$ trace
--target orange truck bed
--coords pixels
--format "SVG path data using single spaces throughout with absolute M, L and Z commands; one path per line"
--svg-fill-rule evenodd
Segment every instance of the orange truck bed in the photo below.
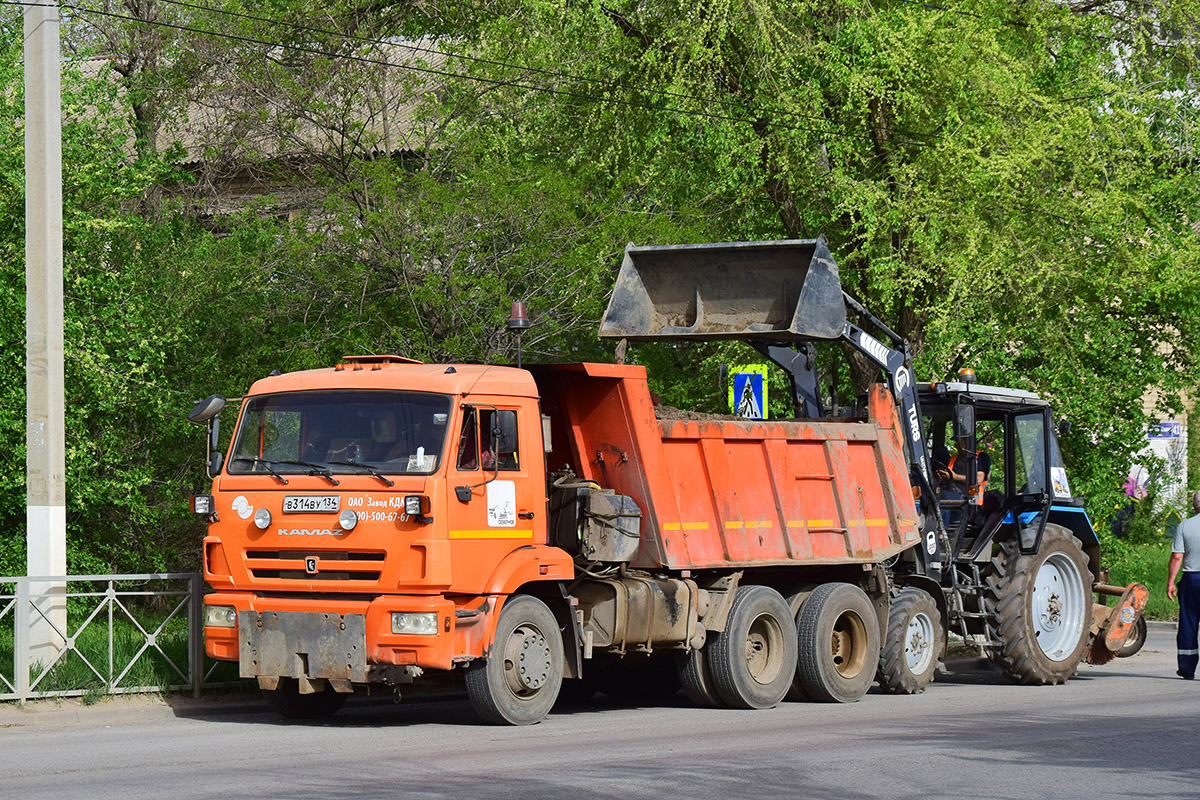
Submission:
M 680 420 L 658 419 L 642 366 L 585 363 L 532 368 L 541 395 L 543 412 L 551 417 L 553 447 L 548 456 L 551 471 L 569 465 L 578 476 L 632 497 L 642 510 L 642 531 L 635 567 L 683 569 L 775 565 L 876 563 L 914 545 L 919 539 L 916 512 L 894 402 L 883 386 L 876 387 L 869 399 L 869 419 L 794 422 L 718 419 Z

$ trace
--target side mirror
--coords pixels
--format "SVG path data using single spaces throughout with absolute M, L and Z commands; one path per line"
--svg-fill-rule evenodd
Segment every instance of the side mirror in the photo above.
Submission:
M 1071 422 L 1067 420 L 1057 422 L 1057 431 L 1059 435 L 1067 435 L 1071 433 L 1073 427 Z
M 199 425 L 203 425 L 218 414 L 223 409 L 227 402 L 225 397 L 215 394 L 196 402 L 193 408 L 187 415 L 187 421 Z
M 220 416 L 213 416 L 207 422 L 208 429 L 207 452 L 207 472 L 210 479 L 216 476 L 220 471 L 223 461 L 223 454 L 219 451 L 220 425 Z M 221 403 L 222 407 L 224 403 L 223 397 Z
M 515 411 L 509 410 L 498 410 L 495 414 L 492 433 L 493 450 L 498 453 L 511 453 L 517 451 L 517 416 Z
M 953 432 L 955 439 L 959 440 L 966 439 L 973 439 L 975 434 L 975 424 L 974 409 L 972 405 L 960 404 L 955 407 L 955 413 L 953 423 Z
M 206 445 L 207 452 L 206 461 L 206 470 L 210 479 L 220 472 L 223 462 L 223 455 L 218 449 L 219 445 L 220 413 L 228 402 L 224 396 L 214 394 L 196 402 L 193 408 L 187 415 L 187 420 L 194 424 L 207 426 L 208 435 Z

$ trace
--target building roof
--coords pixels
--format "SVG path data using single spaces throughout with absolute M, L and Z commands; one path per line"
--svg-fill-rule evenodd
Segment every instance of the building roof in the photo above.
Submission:
M 448 55 L 436 49 L 434 39 L 381 42 L 364 60 L 353 62 L 353 75 L 361 80 L 357 91 L 350 91 L 332 76 L 315 86 L 305 85 L 303 75 L 289 91 L 291 102 L 280 102 L 285 96 L 240 84 L 236 73 L 224 66 L 213 67 L 202 84 L 189 88 L 182 115 L 164 122 L 155 146 L 161 152 L 177 141 L 186 151 L 181 165 L 193 168 L 221 163 L 228 168 L 263 161 L 281 163 L 312 158 L 312 154 L 337 149 L 365 158 L 420 152 L 430 146 L 435 132 L 421 121 L 420 108 L 430 95 L 438 95 L 445 87 Z M 112 57 L 91 58 L 79 65 L 84 76 L 119 80 Z M 263 53 L 264 61 L 273 54 Z

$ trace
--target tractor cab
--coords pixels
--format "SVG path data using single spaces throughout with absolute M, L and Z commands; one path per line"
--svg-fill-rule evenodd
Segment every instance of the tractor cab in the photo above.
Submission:
M 1098 540 L 1080 500 L 1074 498 L 1055 432 L 1050 405 L 1029 391 L 975 384 L 969 372 L 966 380 L 921 385 L 919 395 L 925 435 L 930 454 L 931 481 L 937 500 L 937 508 L 950 539 L 953 560 L 985 561 L 991 556 L 991 543 L 999 539 L 1015 538 L 1023 554 L 1038 552 L 1047 523 L 1064 526 L 1079 538 L 1091 561 L 1098 557 Z

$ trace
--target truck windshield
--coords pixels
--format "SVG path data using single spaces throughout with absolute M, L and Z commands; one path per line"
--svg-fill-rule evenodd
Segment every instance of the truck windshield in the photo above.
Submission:
M 347 474 L 364 472 L 360 464 L 385 473 L 431 474 L 440 465 L 450 407 L 449 396 L 417 392 L 357 391 L 353 392 L 301 392 L 253 397 L 247 401 L 236 435 L 228 470 L 230 474 L 269 473 L 305 473 L 314 470 Z

